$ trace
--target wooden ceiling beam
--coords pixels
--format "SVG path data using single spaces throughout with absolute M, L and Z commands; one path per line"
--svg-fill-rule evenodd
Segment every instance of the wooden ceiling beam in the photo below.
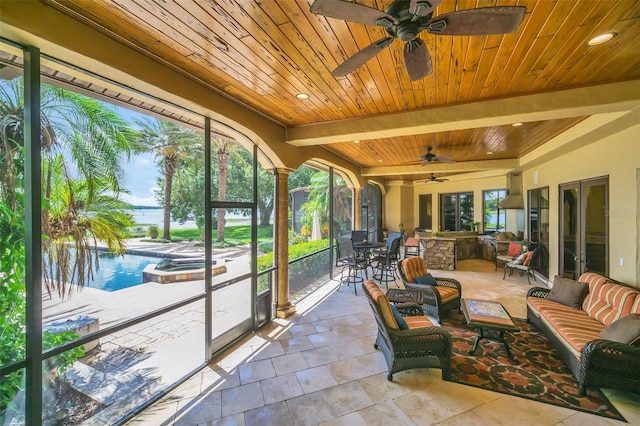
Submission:
M 287 143 L 296 146 L 305 146 L 379 138 L 384 138 L 504 125 L 516 122 L 528 122 L 587 116 L 603 113 L 629 111 L 640 104 L 640 80 L 628 81 L 536 94 L 417 110 L 292 127 L 287 128 Z
M 423 167 L 419 165 L 411 166 L 395 166 L 379 167 L 363 168 L 361 174 L 364 176 L 381 176 L 404 175 L 418 175 L 428 173 L 462 173 L 475 172 L 487 170 L 496 170 L 500 169 L 509 170 L 516 168 L 519 164 L 518 159 L 507 159 L 503 160 L 468 161 L 464 162 L 440 164 L 432 164 Z

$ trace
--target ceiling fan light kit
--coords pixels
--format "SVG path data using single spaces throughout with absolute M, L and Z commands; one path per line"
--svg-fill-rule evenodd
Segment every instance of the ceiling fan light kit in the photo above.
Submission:
M 526 8 L 521 6 L 502 6 L 471 9 L 442 14 L 433 19 L 433 12 L 443 0 L 395 0 L 384 12 L 367 6 L 341 0 L 315 0 L 310 9 L 312 13 L 332 18 L 370 25 L 384 27 L 389 36 L 376 41 L 349 58 L 335 69 L 331 74 L 337 77 L 345 76 L 364 64 L 390 45 L 396 38 L 404 42 L 404 62 L 411 81 L 419 80 L 432 73 L 432 63 L 431 56 L 424 42 L 418 37 L 420 32 L 425 30 L 431 34 L 456 36 L 505 34 L 516 30 L 525 16 Z

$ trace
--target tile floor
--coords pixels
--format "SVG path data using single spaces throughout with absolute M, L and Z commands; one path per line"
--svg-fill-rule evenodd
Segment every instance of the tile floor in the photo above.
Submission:
M 352 287 L 342 287 L 336 293 L 337 283 L 331 282 L 298 305 L 296 314 L 286 319 L 279 319 L 247 338 L 161 400 L 131 420 L 129 424 L 156 425 L 429 425 L 609 425 L 622 423 L 576 411 L 474 388 L 440 380 L 440 370 L 418 369 L 395 373 L 393 382 L 388 382 L 386 365 L 382 354 L 372 347 L 377 331 L 370 308 L 360 288 L 355 296 Z M 501 271 L 494 272 L 494 264 L 479 260 L 461 261 L 456 272 L 439 271 L 436 275 L 454 277 L 462 282 L 464 296 L 498 300 L 516 317 L 526 317 L 524 297 L 528 288 L 526 279 L 514 276 L 503 281 Z M 630 424 L 640 424 L 640 394 L 604 390 Z

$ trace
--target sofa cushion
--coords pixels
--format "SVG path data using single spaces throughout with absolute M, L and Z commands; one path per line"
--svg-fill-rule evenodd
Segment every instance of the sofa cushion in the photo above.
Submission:
M 534 252 L 535 251 L 528 251 L 530 252 L 526 252 L 526 256 L 523 262 L 524 267 L 525 266 L 528 266 L 533 256 Z
M 581 359 L 581 353 L 584 346 L 588 342 L 599 338 L 599 333 L 604 328 L 603 324 L 587 315 L 584 311 L 571 308 L 565 305 L 555 303 L 555 307 L 543 307 L 540 311 L 540 317 L 550 330 L 564 342 L 569 350 L 577 359 Z
M 418 277 L 425 276 L 428 272 L 425 265 L 424 260 L 420 257 L 410 257 L 404 260 L 403 259 L 401 266 L 404 273 L 408 282 L 415 283 L 415 278 Z
M 400 313 L 398 311 L 394 305 L 391 305 L 391 309 L 394 317 L 398 325 L 400 331 L 401 330 L 406 330 L 409 328 L 407 323 Z
M 415 278 L 415 282 L 419 284 L 429 285 L 433 286 L 437 285 L 437 283 L 434 277 L 429 273 L 426 274 L 426 275 L 418 277 Z
M 547 300 L 558 302 L 576 309 L 581 309 L 582 303 L 588 290 L 588 285 L 571 279 L 558 276 L 555 276 L 554 280 L 554 284 L 550 292 L 547 297 Z
M 635 302 L 633 304 L 631 309 L 631 313 L 635 313 L 640 314 L 640 291 L 636 296 Z
M 609 325 L 620 318 L 629 314 L 637 296 L 637 293 L 634 289 L 610 282 L 603 282 L 599 281 L 589 285 L 589 294 L 583 305 L 583 309 L 593 318 L 605 325 Z M 585 303 L 587 298 L 590 298 L 589 303 Z
M 603 339 L 605 339 L 628 344 L 637 344 L 640 340 L 640 314 L 630 314 L 614 322 L 610 325 L 601 330 L 600 335 Z
M 379 308 L 385 323 L 388 327 L 395 330 L 400 329 L 396 321 L 392 312 L 390 303 L 385 293 L 379 288 L 375 282 L 371 280 L 367 280 L 365 283 L 365 287 L 374 301 L 375 301 Z

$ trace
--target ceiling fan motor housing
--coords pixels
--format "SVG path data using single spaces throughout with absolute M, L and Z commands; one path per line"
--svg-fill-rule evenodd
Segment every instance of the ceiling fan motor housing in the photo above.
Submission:
M 411 41 L 417 38 L 419 32 L 426 28 L 432 16 L 432 12 L 427 15 L 419 17 L 410 13 L 409 9 L 410 5 L 410 0 L 395 0 L 384 12 L 394 17 L 398 23 L 390 26 L 385 26 L 386 30 L 392 36 L 398 37 L 401 41 Z

